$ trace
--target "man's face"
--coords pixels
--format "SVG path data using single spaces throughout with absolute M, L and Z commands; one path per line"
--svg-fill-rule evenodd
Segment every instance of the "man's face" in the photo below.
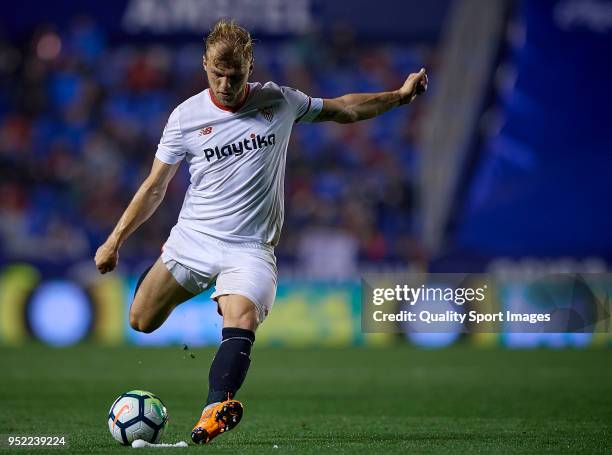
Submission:
M 252 62 L 246 61 L 232 61 L 224 57 L 223 53 L 216 47 L 213 47 L 206 52 L 203 61 L 209 84 L 215 98 L 223 105 L 229 107 L 235 106 L 241 102 L 248 79 L 250 73 L 252 69 Z

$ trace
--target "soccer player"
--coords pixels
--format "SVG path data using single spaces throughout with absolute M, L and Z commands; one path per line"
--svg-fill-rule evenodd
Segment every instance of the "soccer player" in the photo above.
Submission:
M 161 257 L 140 278 L 130 311 L 130 325 L 135 330 L 148 333 L 160 327 L 176 306 L 214 285 L 213 297 L 223 318 L 222 341 L 210 368 L 208 396 L 201 417 L 191 432 L 194 443 L 206 443 L 239 424 L 243 411 L 242 404 L 234 398 L 246 376 L 256 329 L 268 315 L 275 299 L 277 275 L 274 247 L 278 242 L 283 221 L 283 182 L 287 148 L 294 123 L 329 121 L 348 123 L 368 119 L 409 102 L 427 89 L 427 76 L 424 69 L 409 75 L 402 87 L 394 91 L 369 94 L 349 94 L 333 99 L 312 98 L 297 90 L 272 83 L 247 82 L 254 66 L 250 33 L 232 21 L 220 20 L 213 27 L 206 40 L 203 66 L 208 78 L 209 88 L 184 101 L 170 115 L 159 144 L 151 170 L 106 241 L 96 251 L 95 262 L 100 273 L 111 272 L 117 266 L 119 249 L 128 236 L 152 215 L 163 199 L 167 186 L 183 159 L 188 162 L 191 179 L 178 220 L 162 249 Z

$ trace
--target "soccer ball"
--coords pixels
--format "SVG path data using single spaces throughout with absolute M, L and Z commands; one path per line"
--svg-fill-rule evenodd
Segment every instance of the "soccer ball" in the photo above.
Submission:
M 150 392 L 139 390 L 132 390 L 121 395 L 115 400 L 110 409 L 108 416 L 108 426 L 112 435 L 116 440 L 125 445 L 131 444 L 134 440 L 141 439 L 151 443 L 157 443 L 161 438 L 168 421 L 168 416 L 166 408 L 161 400 Z

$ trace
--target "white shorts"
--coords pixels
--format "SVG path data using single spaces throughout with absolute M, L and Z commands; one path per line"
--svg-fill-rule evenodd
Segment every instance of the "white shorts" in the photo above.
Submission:
M 177 225 L 173 227 L 167 242 L 163 245 L 161 258 L 164 264 L 180 285 L 193 294 L 198 294 L 215 284 L 215 290 L 211 297 L 216 301 L 219 296 L 231 294 L 241 295 L 252 301 L 256 307 L 260 324 L 265 319 L 272 307 L 275 298 L 277 283 L 277 274 L 276 259 L 271 246 L 258 243 L 235 243 L 225 242 L 183 226 Z

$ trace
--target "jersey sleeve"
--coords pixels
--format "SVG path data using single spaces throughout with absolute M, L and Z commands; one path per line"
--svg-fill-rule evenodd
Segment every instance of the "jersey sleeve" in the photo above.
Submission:
M 313 98 L 296 89 L 289 87 L 281 87 L 281 90 L 290 107 L 293 111 L 295 116 L 295 122 L 311 122 L 316 119 L 316 118 L 321 111 L 323 106 L 323 100 L 320 98 Z
M 182 141 L 182 135 L 179 118 L 179 108 L 177 107 L 171 114 L 165 127 L 155 155 L 158 159 L 167 164 L 174 164 L 182 160 L 185 156 L 185 152 Z

